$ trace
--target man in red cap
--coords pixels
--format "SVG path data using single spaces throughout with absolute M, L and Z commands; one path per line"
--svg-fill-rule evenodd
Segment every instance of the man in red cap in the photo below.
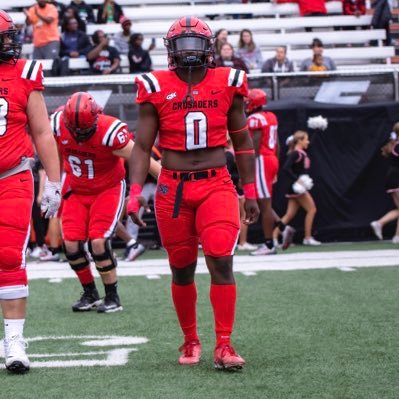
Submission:
M 114 37 L 114 44 L 120 54 L 124 54 L 127 55 L 129 50 L 129 39 L 130 41 L 132 23 L 130 19 L 125 16 L 121 16 L 120 23 L 122 27 L 122 31 L 118 32 Z

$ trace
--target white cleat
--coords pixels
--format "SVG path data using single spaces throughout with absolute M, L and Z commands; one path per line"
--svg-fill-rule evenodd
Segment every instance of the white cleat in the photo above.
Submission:
M 254 256 L 273 255 L 277 254 L 277 251 L 275 247 L 274 247 L 270 249 L 264 244 L 263 244 L 255 251 L 250 253 L 250 255 Z
M 5 364 L 6 367 L 9 372 L 17 374 L 21 374 L 29 371 L 30 367 L 30 363 L 25 351 L 27 344 L 25 340 L 21 337 L 17 335 L 10 338 L 4 340 Z
M 133 261 L 145 252 L 145 247 L 141 244 L 136 242 L 136 243 L 127 247 L 125 253 L 125 261 Z
M 292 227 L 288 225 L 287 224 L 283 232 L 282 233 L 282 249 L 285 250 L 289 248 L 289 247 L 292 243 L 295 232 L 295 229 Z
M 376 237 L 380 240 L 384 239 L 383 238 L 382 232 L 382 228 L 381 224 L 377 221 L 372 221 L 370 224 L 371 227 Z
M 312 246 L 318 246 L 322 244 L 320 243 L 322 242 L 318 241 L 312 237 L 308 238 L 310 239 L 304 239 L 303 241 L 303 245 Z
M 394 237 L 393 235 L 392 242 L 394 244 L 399 244 L 399 235 L 395 235 Z
M 239 251 L 253 251 L 257 249 L 258 247 L 257 245 L 251 244 L 247 242 L 243 243 L 245 244 L 238 244 L 236 248 Z

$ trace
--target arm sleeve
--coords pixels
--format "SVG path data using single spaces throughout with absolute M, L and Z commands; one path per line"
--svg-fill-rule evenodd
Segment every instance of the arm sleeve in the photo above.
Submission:
M 110 146 L 113 150 L 118 150 L 124 148 L 129 142 L 131 138 L 131 135 L 127 129 L 127 127 L 124 123 L 121 128 L 117 131 Z
M 138 91 L 137 89 L 136 103 L 139 104 L 147 102 L 153 104 L 156 108 L 158 95 L 161 91 L 158 79 L 151 73 L 150 73 L 140 75 L 135 78 L 135 84 L 137 85 Z
M 232 90 L 233 95 L 232 97 L 235 95 L 240 95 L 244 97 L 248 97 L 248 84 L 247 75 L 245 71 L 231 68 L 229 73 L 228 80 L 228 85 Z

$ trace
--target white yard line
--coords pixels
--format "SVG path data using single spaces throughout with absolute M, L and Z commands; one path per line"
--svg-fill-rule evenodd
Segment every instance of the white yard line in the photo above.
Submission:
M 337 268 L 343 270 L 366 267 L 374 267 L 399 266 L 399 250 L 364 250 L 362 251 L 317 252 L 282 254 L 267 256 L 236 256 L 234 260 L 234 269 L 236 272 L 253 273 L 260 271 L 282 271 Z M 118 261 L 118 276 L 152 276 L 170 275 L 169 267 L 166 259 L 154 259 L 152 260 L 137 260 L 133 262 Z M 54 279 L 75 278 L 75 274 L 70 268 L 68 263 L 52 262 L 29 262 L 27 267 L 29 279 Z M 208 273 L 204 258 L 200 257 L 198 262 L 197 273 Z M 97 276 L 98 274 L 93 266 L 93 273 Z

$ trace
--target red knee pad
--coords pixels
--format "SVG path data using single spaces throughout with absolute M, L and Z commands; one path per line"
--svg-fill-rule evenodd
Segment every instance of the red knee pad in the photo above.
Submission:
M 197 241 L 190 244 L 181 244 L 177 246 L 168 246 L 166 249 L 168 253 L 169 261 L 170 265 L 177 268 L 183 268 L 192 264 L 197 261 L 198 253 L 198 243 Z
M 201 235 L 201 242 L 203 249 L 205 255 L 215 257 L 221 257 L 233 255 L 236 244 L 238 239 L 239 231 L 239 227 L 240 226 L 228 223 L 221 225 L 212 225 L 204 229 Z

